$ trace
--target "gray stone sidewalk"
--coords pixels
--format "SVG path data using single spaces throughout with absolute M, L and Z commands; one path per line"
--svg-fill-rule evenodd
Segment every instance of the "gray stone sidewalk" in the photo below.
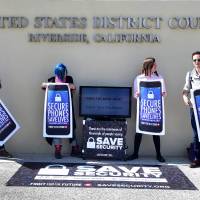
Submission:
M 170 200 L 183 200 L 188 199 L 195 200 L 200 198 L 200 168 L 193 169 L 189 168 L 189 161 L 185 158 L 176 158 L 170 157 L 166 158 L 167 162 L 164 164 L 171 165 L 176 165 L 190 180 L 199 190 L 194 191 L 184 190 L 174 190 L 132 189 L 105 188 L 81 188 L 67 187 L 63 188 L 59 187 L 21 187 L 5 186 L 6 182 L 11 178 L 21 165 L 22 162 L 58 162 L 58 160 L 55 160 L 52 156 L 48 155 L 42 155 L 22 154 L 15 157 L 16 158 L 8 159 L 0 158 L 0 200 L 20 200 L 18 199 L 27 200 L 39 200 L 37 199 L 48 200 L 66 199 L 71 200 L 71 199 L 84 200 L 90 200 L 94 199 L 101 200 L 101 199 L 110 200 L 121 199 L 128 200 L 126 199 L 161 200 L 165 199 Z M 153 158 L 142 158 L 132 161 L 100 161 L 82 160 L 81 158 L 67 157 L 62 158 L 59 162 L 68 163 L 84 163 L 88 162 L 99 163 L 97 162 L 132 164 L 161 164 Z

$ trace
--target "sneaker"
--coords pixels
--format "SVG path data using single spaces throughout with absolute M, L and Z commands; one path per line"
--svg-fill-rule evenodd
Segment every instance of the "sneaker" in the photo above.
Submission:
M 156 157 L 159 162 L 165 162 L 165 160 L 163 156 L 159 155 Z
M 72 146 L 71 156 L 80 156 L 81 154 L 80 148 L 79 145 L 75 145 L 77 146 Z
M 12 155 L 4 149 L 1 149 L 0 152 L 0 157 L 3 157 L 12 158 Z
M 195 160 L 190 164 L 190 168 L 193 168 L 200 167 L 200 160 Z

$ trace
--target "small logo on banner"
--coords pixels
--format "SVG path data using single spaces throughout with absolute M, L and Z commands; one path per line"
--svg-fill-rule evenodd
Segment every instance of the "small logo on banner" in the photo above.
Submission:
M 44 168 L 41 168 L 38 173 L 38 175 L 52 176 L 53 175 L 59 175 L 63 176 L 64 175 L 68 175 L 69 171 L 70 170 L 65 167 L 67 166 L 61 165 L 56 164 L 54 165 L 49 165 Z
M 149 98 L 147 99 L 154 99 L 154 94 L 152 90 L 148 91 L 147 97 Z
M 90 182 L 85 182 L 84 185 L 86 187 L 92 187 L 92 183 Z
M 94 149 L 95 149 L 95 142 L 93 137 L 89 137 L 87 143 L 87 148 Z
M 61 96 L 59 93 L 56 93 L 55 100 L 55 102 L 61 102 L 62 101 Z

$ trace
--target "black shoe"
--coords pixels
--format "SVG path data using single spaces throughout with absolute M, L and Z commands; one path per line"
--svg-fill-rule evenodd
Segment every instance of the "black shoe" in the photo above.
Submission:
M 159 155 L 156 157 L 159 162 L 165 162 L 164 156 L 163 158 L 161 155 Z
M 3 157 L 12 158 L 12 155 L 4 149 L 1 149 L 0 152 L 0 157 Z
M 61 152 L 55 151 L 55 158 L 58 159 L 62 159 L 62 157 Z
M 130 156 L 128 156 L 126 160 L 131 160 L 138 159 L 138 154 L 133 154 Z
M 200 160 L 195 160 L 190 164 L 190 168 L 193 168 L 200 167 Z

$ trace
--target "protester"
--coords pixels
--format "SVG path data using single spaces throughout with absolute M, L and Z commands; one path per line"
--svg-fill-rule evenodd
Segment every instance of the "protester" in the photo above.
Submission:
M 0 147 L 0 157 L 6 157 L 11 158 L 12 156 L 7 150 L 6 152 L 5 145 L 1 146 Z M 0 82 L 0 89 L 1 87 L 1 80 Z
M 48 82 L 57 83 L 69 83 L 69 86 L 72 94 L 74 90 L 75 91 L 76 88 L 73 82 L 73 78 L 72 77 L 68 75 L 68 72 L 66 66 L 63 64 L 60 64 L 56 65 L 54 72 L 55 74 L 55 76 L 48 79 Z M 76 124 L 75 119 L 73 105 L 72 103 L 73 119 L 73 137 L 69 139 L 71 146 L 72 144 L 71 156 L 78 156 L 80 153 L 80 149 L 78 144 L 77 143 L 75 135 Z M 47 142 L 51 145 L 53 144 L 55 147 L 55 158 L 60 159 L 62 158 L 61 150 L 62 148 L 62 139 L 60 138 L 46 138 Z M 43 90 L 44 89 L 47 87 L 47 83 L 43 83 L 42 86 Z
M 158 74 L 157 69 L 157 65 L 155 61 L 155 58 L 153 58 L 149 57 L 151 58 L 146 58 L 143 63 L 142 72 L 142 73 L 135 78 L 134 83 L 134 98 L 138 98 L 140 95 L 140 94 L 137 87 L 139 80 L 145 81 L 154 80 L 163 80 L 163 84 L 164 82 L 164 81 L 161 75 Z M 142 133 L 137 133 L 135 134 L 134 147 L 134 152 L 130 157 L 129 155 L 128 160 L 133 160 L 138 158 L 138 153 L 142 138 Z M 156 152 L 156 156 L 157 160 L 161 162 L 165 162 L 165 160 L 160 151 L 160 136 L 156 135 L 153 135 L 153 139 L 155 147 Z M 166 92 L 165 85 L 163 85 L 162 91 L 162 95 L 165 96 L 166 96 Z
M 193 131 L 193 139 L 192 152 L 194 152 L 194 159 L 190 165 L 191 168 L 200 167 L 200 143 L 198 139 L 197 129 L 194 115 L 193 106 L 191 102 L 191 95 L 190 90 L 193 89 L 200 89 L 200 51 L 198 51 L 193 53 L 192 52 L 193 67 L 192 71 L 190 71 L 186 74 L 185 83 L 183 90 L 183 100 L 186 106 L 187 106 L 190 108 L 190 112 L 191 124 Z

